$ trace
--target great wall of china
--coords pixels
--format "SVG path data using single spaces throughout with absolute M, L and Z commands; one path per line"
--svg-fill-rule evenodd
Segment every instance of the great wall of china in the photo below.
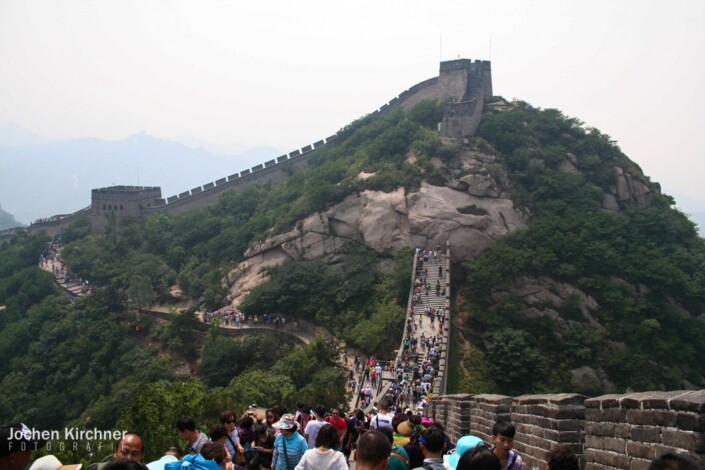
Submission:
M 434 386 L 434 397 L 429 403 L 426 414 L 444 424 L 452 440 L 469 433 L 490 441 L 492 424 L 499 419 L 509 419 L 517 425 L 517 433 L 514 446 L 523 456 L 526 468 L 544 469 L 546 453 L 558 444 L 570 446 L 581 459 L 581 467 L 587 470 L 608 469 L 647 469 L 651 459 L 666 451 L 687 452 L 705 468 L 705 390 L 630 393 L 590 398 L 572 393 L 533 395 L 514 397 L 484 394 L 445 395 L 448 348 L 444 348 L 439 366 L 442 378 Z M 307 156 L 321 147 L 336 144 L 334 135 L 254 167 L 162 200 L 160 188 L 121 186 L 93 190 L 92 205 L 73 214 L 55 216 L 48 220 L 36 223 L 28 228 L 29 233 L 45 232 L 51 236 L 77 219 L 88 218 L 93 226 L 99 228 L 105 225 L 111 213 L 117 216 L 142 217 L 159 212 L 180 213 L 212 204 L 225 189 L 241 189 L 259 182 L 280 180 L 292 171 L 301 171 L 307 167 Z M 490 62 L 462 60 L 442 62 L 439 76 L 422 82 L 408 89 L 371 114 L 383 114 L 399 107 L 409 108 L 425 99 L 449 99 L 441 128 L 443 135 L 454 137 L 472 134 L 479 124 L 484 100 L 492 96 Z M 446 266 L 446 281 L 450 290 L 450 265 Z M 443 332 L 445 345 L 450 335 L 450 321 L 447 330 Z
M 91 205 L 72 214 L 56 215 L 30 225 L 27 229 L 32 234 L 43 231 L 52 236 L 77 220 L 87 219 L 96 231 L 106 227 L 111 219 L 132 218 L 140 219 L 156 213 L 164 212 L 178 214 L 194 210 L 216 202 L 223 191 L 230 189 L 240 190 L 257 183 L 281 181 L 290 173 L 305 170 L 308 166 L 308 158 L 315 150 L 336 144 L 336 134 L 255 166 L 169 197 L 163 199 L 160 187 L 116 186 L 92 190 Z M 367 116 L 382 115 L 400 107 L 408 110 L 423 100 L 434 100 L 447 102 L 441 129 L 443 135 L 453 137 L 473 134 L 480 123 L 484 102 L 492 96 L 491 66 L 489 61 L 460 59 L 440 63 L 439 76 L 421 82 L 404 91 Z

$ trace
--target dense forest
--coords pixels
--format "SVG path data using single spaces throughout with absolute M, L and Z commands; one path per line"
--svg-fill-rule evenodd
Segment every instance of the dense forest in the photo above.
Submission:
M 491 390 L 509 394 L 562 390 L 571 381 L 569 371 L 586 365 L 597 371 L 602 381 L 583 381 L 576 390 L 591 395 L 612 391 L 705 388 L 705 244 L 688 218 L 673 208 L 673 198 L 660 194 L 646 207 L 629 207 L 618 213 L 602 209 L 603 196 L 614 184 L 615 166 L 629 169 L 632 174 L 648 182 L 642 171 L 617 148 L 609 137 L 553 110 L 536 110 L 522 102 L 515 110 L 495 114 L 485 120 L 471 144 L 498 154 L 513 188 L 514 200 L 533 213 L 527 230 L 517 231 L 494 244 L 480 256 L 464 263 L 466 308 L 464 319 L 469 327 L 469 336 L 478 349 L 466 359 L 472 378 L 458 378 L 457 388 L 468 390 Z M 570 284 L 597 302 L 589 319 L 582 313 L 575 295 L 556 308 L 560 317 L 527 315 L 528 308 L 517 295 L 505 295 L 499 302 L 492 294 L 540 277 Z M 566 155 L 572 156 L 579 172 L 560 171 Z
M 450 165 L 460 151 L 492 154 L 496 160 L 485 169 L 530 217 L 527 227 L 502 238 L 476 257 L 454 267 L 457 315 L 452 342 L 450 391 L 506 393 L 564 391 L 572 370 L 590 366 L 603 380 L 576 391 L 591 394 L 613 391 L 705 387 L 705 243 L 668 195 L 657 195 L 650 204 L 614 212 L 602 210 L 603 195 L 614 185 L 615 165 L 648 183 L 640 169 L 605 135 L 555 110 L 541 110 L 518 101 L 510 110 L 485 115 L 476 137 L 445 143 L 436 132 L 443 106 L 427 101 L 410 110 L 362 118 L 338 132 L 337 145 L 321 148 L 309 157 L 310 169 L 277 182 L 224 193 L 217 204 L 183 215 L 158 214 L 142 222 L 115 223 L 102 233 L 93 233 L 86 223 L 76 223 L 62 233 L 63 257 L 70 270 L 97 285 L 96 293 L 72 302 L 56 291 L 50 276 L 36 265 L 49 240 L 42 236 L 17 238 L 0 246 L 0 375 L 5 393 L 0 400 L 0 421 L 30 421 L 37 427 L 90 426 L 110 428 L 118 424 L 143 432 L 155 450 L 167 445 L 177 414 L 192 414 L 204 423 L 212 422 L 219 411 L 253 404 L 338 403 L 345 399 L 344 381 L 334 362 L 334 352 L 322 338 L 302 347 L 281 334 L 254 334 L 237 340 L 196 322 L 191 312 L 174 313 L 170 322 L 134 313 L 148 304 L 169 304 L 174 286 L 209 310 L 223 306 L 229 289 L 224 279 L 254 241 L 290 229 L 311 213 L 325 209 L 360 191 L 418 190 L 422 181 L 440 187 L 459 175 Z M 399 247 L 398 253 L 381 255 L 362 243 L 351 243 L 333 264 L 320 259 L 287 262 L 269 270 L 269 281 L 256 287 L 239 307 L 246 313 L 276 313 L 317 323 L 365 354 L 389 354 L 401 339 L 412 258 L 410 247 Z M 529 315 L 527 305 L 512 291 L 528 279 L 547 279 L 568 284 L 596 300 L 588 322 L 576 295 L 553 307 L 554 315 Z M 566 172 L 560 167 L 569 154 L 578 171 Z

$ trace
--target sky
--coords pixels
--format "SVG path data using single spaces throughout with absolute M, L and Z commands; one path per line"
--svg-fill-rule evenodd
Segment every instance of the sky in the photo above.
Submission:
M 491 60 L 494 94 L 526 101 L 537 107 L 558 109 L 611 136 L 623 150 L 663 191 L 676 197 L 677 206 L 688 213 L 705 212 L 705 149 L 705 3 L 701 0 L 641 1 L 514 0 L 406 1 L 272 0 L 262 1 L 0 0 L 0 122 L 13 122 L 51 139 L 91 137 L 115 140 L 140 132 L 221 153 L 235 153 L 259 146 L 276 147 L 283 154 L 334 134 L 338 129 L 376 109 L 416 83 L 438 75 L 439 61 L 460 58 Z

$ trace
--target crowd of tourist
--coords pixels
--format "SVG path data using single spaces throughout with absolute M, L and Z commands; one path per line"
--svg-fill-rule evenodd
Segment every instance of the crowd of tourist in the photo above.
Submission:
M 92 290 L 93 287 L 90 281 L 74 274 L 67 269 L 61 257 L 61 252 L 62 246 L 60 241 L 56 240 L 49 243 L 44 251 L 40 254 L 39 261 L 39 265 L 45 270 L 50 271 L 58 282 L 64 284 L 77 284 L 80 288 L 81 293 L 86 293 Z
M 87 470 L 180 470 L 187 467 L 193 470 L 348 470 L 352 458 L 358 470 L 522 470 L 526 468 L 522 458 L 513 448 L 516 429 L 512 423 L 500 420 L 493 425 L 491 441 L 486 442 L 476 435 L 465 435 L 453 443 L 441 424 L 408 410 L 395 410 L 388 402 L 382 402 L 378 412 L 365 415 L 360 409 L 349 415 L 336 408 L 327 409 L 321 404 L 312 409 L 301 404 L 293 414 L 278 405 L 266 410 L 263 418 L 252 407 L 238 416 L 228 409 L 220 413 L 218 423 L 204 433 L 192 417 L 184 416 L 174 423 L 174 441 L 182 444 L 163 449 L 163 455 L 158 459 L 144 464 L 145 441 L 138 433 L 128 432 L 116 441 L 111 459 L 90 465 Z M 24 470 L 34 452 L 46 444 L 23 423 L 0 425 L 0 470 Z M 545 456 L 545 470 L 579 470 L 580 462 L 570 447 L 556 444 Z M 702 468 L 688 454 L 667 452 L 655 457 L 648 470 L 680 469 L 695 470 Z M 29 470 L 81 470 L 82 465 L 65 465 L 54 455 L 48 454 L 38 458 L 29 466 Z
M 244 325 L 257 325 L 259 324 L 270 325 L 274 327 L 278 327 L 286 325 L 287 319 L 285 315 L 281 314 L 274 315 L 269 313 L 259 314 L 251 314 L 247 315 L 229 306 L 219 310 L 203 313 L 203 322 L 210 323 L 215 319 L 220 320 L 220 326 L 240 328 Z

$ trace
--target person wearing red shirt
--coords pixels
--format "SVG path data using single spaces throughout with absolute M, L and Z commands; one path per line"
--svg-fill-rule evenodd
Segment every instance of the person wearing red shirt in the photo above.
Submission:
M 330 416 L 326 417 L 325 421 L 331 424 L 337 431 L 339 439 L 342 444 L 344 438 L 347 431 L 347 425 L 345 419 L 341 415 L 340 411 L 337 409 L 333 409 Z

